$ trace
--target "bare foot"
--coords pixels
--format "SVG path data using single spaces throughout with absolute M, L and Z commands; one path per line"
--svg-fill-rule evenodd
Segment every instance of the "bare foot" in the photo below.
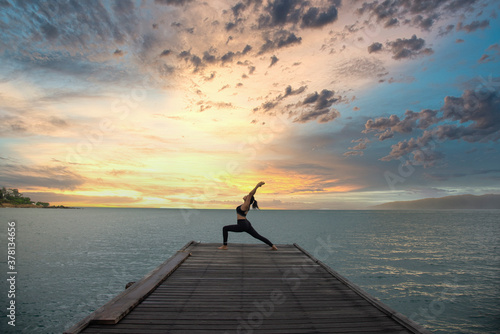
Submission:
M 218 249 L 225 250 L 229 249 L 228 248 L 228 246 L 227 245 L 223 245 L 219 247 L 218 248 Z
M 279 249 L 274 245 L 271 247 L 271 250 L 276 251 Z

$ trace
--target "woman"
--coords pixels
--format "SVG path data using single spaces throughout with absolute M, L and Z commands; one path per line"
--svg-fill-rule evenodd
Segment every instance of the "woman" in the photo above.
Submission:
M 237 216 L 237 225 L 228 225 L 223 227 L 223 245 L 218 249 L 226 250 L 228 249 L 227 245 L 228 233 L 229 231 L 234 232 L 245 232 L 249 233 L 253 237 L 262 241 L 270 246 L 272 250 L 277 250 L 277 247 L 266 238 L 262 236 L 253 228 L 251 224 L 246 218 L 246 217 L 251 205 L 254 209 L 258 209 L 258 204 L 254 197 L 255 194 L 258 188 L 265 184 L 264 182 L 259 182 L 253 190 L 247 195 L 243 197 L 244 203 L 236 208 Z

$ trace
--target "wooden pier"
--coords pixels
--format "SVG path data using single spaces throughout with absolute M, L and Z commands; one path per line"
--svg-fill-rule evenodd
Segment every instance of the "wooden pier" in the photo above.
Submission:
M 278 245 L 279 251 L 271 251 L 265 244 L 230 244 L 228 250 L 217 250 L 219 244 L 190 242 L 167 261 L 102 307 L 64 333 L 184 333 L 194 334 L 221 333 L 225 334 L 238 333 L 389 333 L 431 333 L 424 328 L 378 301 L 344 278 L 297 245 Z

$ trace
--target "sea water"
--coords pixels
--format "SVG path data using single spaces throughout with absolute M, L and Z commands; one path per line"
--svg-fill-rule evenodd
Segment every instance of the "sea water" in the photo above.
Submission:
M 298 244 L 354 283 L 392 308 L 418 322 L 435 333 L 498 333 L 500 328 L 500 211 L 490 210 L 420 211 L 279 211 L 251 211 L 248 217 L 256 230 L 276 244 Z M 0 262 L 3 279 L 0 286 L 1 306 L 0 333 L 61 333 L 124 290 L 125 284 L 139 279 L 163 262 L 191 240 L 206 242 L 222 242 L 222 226 L 235 223 L 235 210 L 119 209 L 91 208 L 62 210 L 58 209 L 26 209 L 2 208 L 0 212 Z M 10 222 L 15 222 L 15 298 L 7 296 L 11 286 L 7 274 L 8 230 Z M 229 233 L 229 243 L 260 243 L 245 233 Z M 15 327 L 8 324 L 7 309 L 11 300 L 15 300 Z

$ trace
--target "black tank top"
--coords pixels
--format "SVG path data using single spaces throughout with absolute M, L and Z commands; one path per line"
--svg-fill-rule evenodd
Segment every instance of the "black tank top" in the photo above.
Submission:
M 241 205 L 237 207 L 236 210 L 237 214 L 242 215 L 240 216 L 246 217 L 248 211 L 246 212 L 245 212 L 241 209 Z

